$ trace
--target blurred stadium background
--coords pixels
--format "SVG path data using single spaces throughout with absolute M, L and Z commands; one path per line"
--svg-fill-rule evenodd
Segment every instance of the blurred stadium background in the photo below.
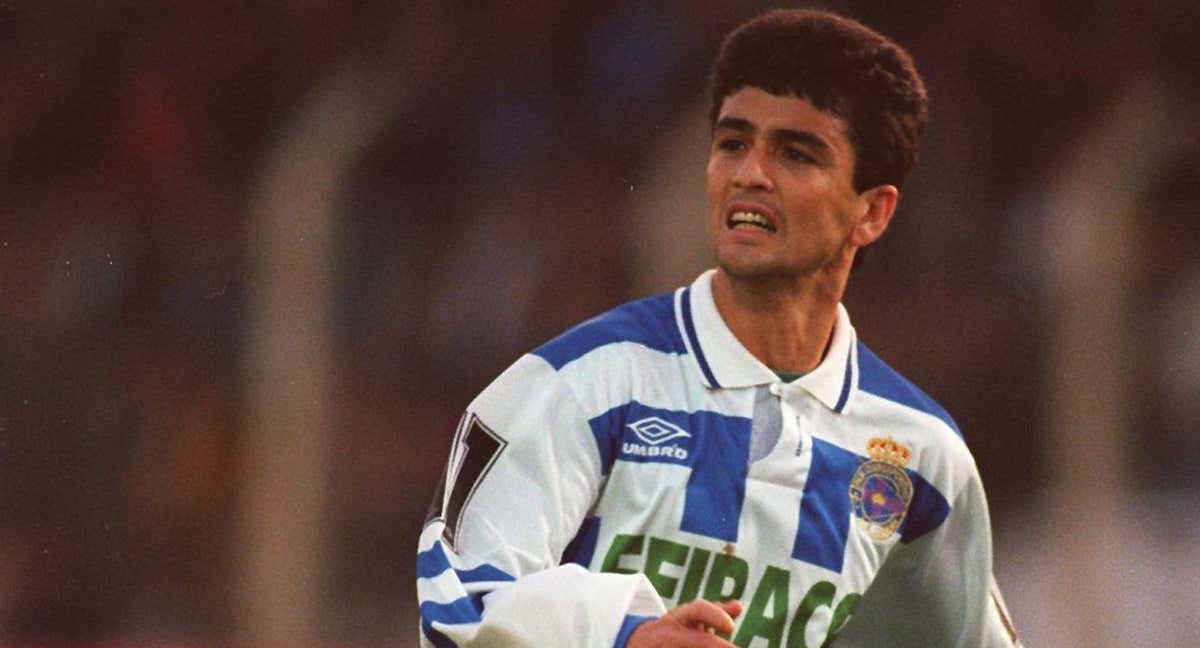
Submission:
M 626 299 L 674 288 L 708 265 L 701 221 L 706 67 L 723 32 L 768 5 L 758 2 L 198 2 L 0 2 L 0 551 L 0 644 L 12 646 L 416 645 L 414 543 L 460 410 L 505 364 L 566 327 Z M 892 230 L 853 280 L 847 299 L 861 336 L 954 413 L 977 457 L 992 502 L 998 577 L 1027 646 L 1200 646 L 1200 478 L 1200 131 L 1196 121 L 1200 3 L 1015 0 L 1011 2 L 831 3 L 909 45 L 928 80 L 934 111 L 924 150 Z

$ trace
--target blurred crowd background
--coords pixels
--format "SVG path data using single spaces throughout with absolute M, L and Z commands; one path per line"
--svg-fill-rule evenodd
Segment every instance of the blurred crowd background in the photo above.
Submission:
M 621 302 L 684 284 L 710 264 L 702 230 L 707 67 L 724 32 L 771 5 L 759 2 L 228 2 L 172 1 L 0 2 L 0 566 L 0 645 L 416 645 L 415 543 L 459 414 L 470 399 L 511 361 L 567 327 Z M 933 121 L 892 229 L 852 280 L 846 301 L 863 340 L 952 411 L 973 450 L 991 498 L 998 578 L 1027 645 L 1200 645 L 1200 488 L 1200 250 L 1199 4 L 1184 0 L 873 3 L 863 0 L 829 3 L 909 46 L 930 88 Z

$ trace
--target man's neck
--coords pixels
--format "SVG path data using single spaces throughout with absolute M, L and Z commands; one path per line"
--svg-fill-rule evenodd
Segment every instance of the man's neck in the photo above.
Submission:
M 761 278 L 739 279 L 718 268 L 712 282 L 713 298 L 721 317 L 738 340 L 758 359 L 773 370 L 788 372 L 810 372 L 819 365 L 827 349 L 837 317 L 837 308 L 845 288 L 845 277 L 823 275 L 812 277 L 766 280 Z

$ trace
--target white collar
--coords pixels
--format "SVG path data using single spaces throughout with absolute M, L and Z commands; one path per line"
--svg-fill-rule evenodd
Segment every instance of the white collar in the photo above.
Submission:
M 689 287 L 677 290 L 675 296 L 675 312 L 677 326 L 704 384 L 710 388 L 737 388 L 779 383 L 779 376 L 750 353 L 735 336 L 722 319 L 713 300 L 711 284 L 715 269 L 702 273 Z M 858 383 L 856 334 L 843 305 L 839 302 L 832 340 L 825 357 L 815 369 L 789 384 L 806 390 L 832 410 L 841 413 L 845 408 Z

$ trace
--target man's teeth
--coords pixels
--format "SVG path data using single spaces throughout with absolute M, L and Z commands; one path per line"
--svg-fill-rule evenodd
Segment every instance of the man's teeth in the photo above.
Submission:
M 741 227 L 755 227 L 765 229 L 769 231 L 774 231 L 774 228 L 766 217 L 761 214 L 754 212 L 740 211 L 731 214 L 729 221 L 731 227 L 735 229 Z

